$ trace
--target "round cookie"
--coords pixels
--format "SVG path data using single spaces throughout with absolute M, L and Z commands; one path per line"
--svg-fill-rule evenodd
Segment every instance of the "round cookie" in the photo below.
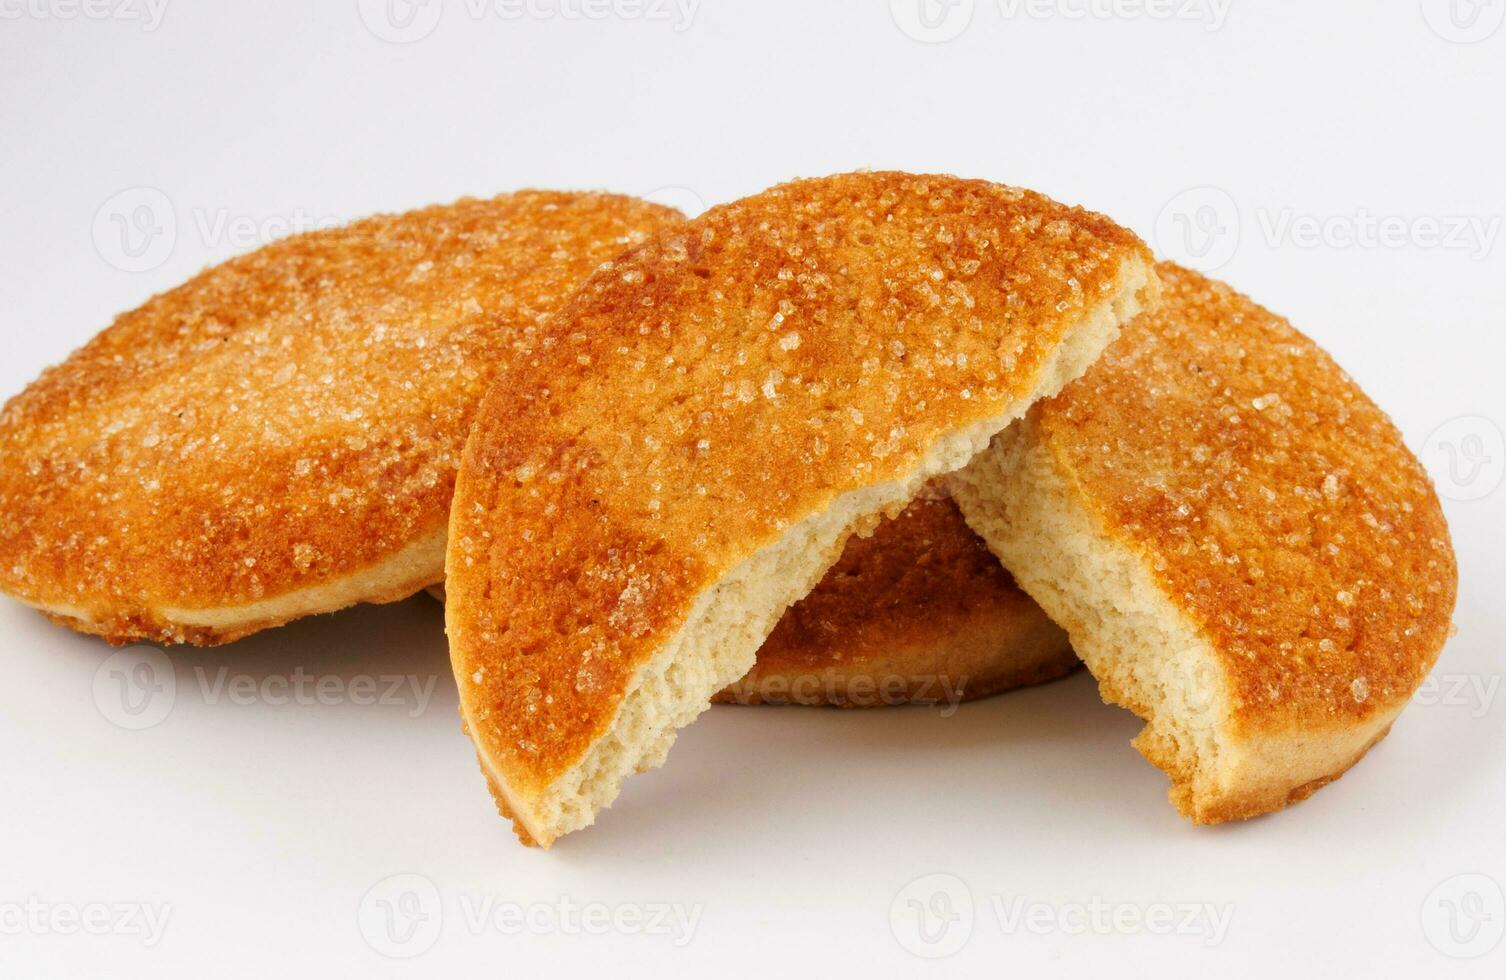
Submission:
M 522 360 L 486 397 L 465 451 L 449 530 L 446 618 L 462 713 L 499 807 L 525 840 L 543 845 L 591 823 L 631 773 L 661 764 L 678 730 L 705 710 L 716 692 L 746 674 L 783 610 L 810 591 L 839 556 L 847 537 L 899 512 L 930 478 L 962 467 L 998 431 L 1086 368 L 1128 319 L 1156 300 L 1157 284 L 1145 244 L 1107 219 L 1019 189 L 949 177 L 866 172 L 793 182 L 717 208 L 663 233 L 596 273 L 556 316 L 557 345 Z
M 134 309 L 7 403 L 0 417 L 0 589 L 69 626 L 119 643 L 139 639 L 216 645 L 303 616 L 362 602 L 398 600 L 442 578 L 445 532 L 456 469 L 478 403 L 500 366 L 540 344 L 542 320 L 602 262 L 680 218 L 671 209 L 616 195 L 532 191 L 366 219 L 341 228 L 290 237 L 217 266 Z
M 1171 801 L 1199 824 L 1251 817 L 1305 798 L 1346 770 L 1385 734 L 1433 665 L 1448 635 L 1456 591 L 1456 565 L 1442 511 L 1426 474 L 1387 417 L 1323 351 L 1287 323 L 1227 286 L 1171 264 L 1160 265 L 1164 305 L 1130 325 L 1088 373 L 1002 435 L 951 483 L 966 518 L 1053 619 L 1064 625 L 1107 700 L 1128 707 L 1147 721 L 1136 747 L 1172 777 Z
M 717 703 L 755 704 L 772 703 L 858 707 L 922 703 L 955 704 L 1062 677 L 1081 666 L 1066 636 L 1016 584 L 965 521 L 945 490 L 933 483 L 894 519 L 882 521 L 870 537 L 850 537 L 840 558 L 811 593 L 789 608 L 758 651 L 755 668 L 715 697 Z

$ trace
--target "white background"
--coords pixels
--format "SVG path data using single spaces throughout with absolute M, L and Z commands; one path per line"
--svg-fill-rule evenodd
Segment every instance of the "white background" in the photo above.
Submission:
M 716 708 L 681 736 L 666 768 L 635 780 L 595 827 L 544 852 L 522 849 L 495 815 L 457 719 L 438 607 L 425 598 L 308 621 L 221 649 L 125 662 L 8 601 L 0 605 L 0 976 L 17 977 L 604 975 L 924 975 L 954 968 L 986 975 L 1502 977 L 1506 907 L 1506 694 L 1502 694 L 1506 318 L 1506 0 L 1176 1 L 1168 18 L 1156 3 L 1072 0 L 1023 7 L 1009 0 L 705 2 L 652 17 L 633 0 L 590 20 L 575 0 L 418 7 L 407 31 L 384 19 L 384 2 L 167 3 L 159 20 L 143 0 L 0 0 L 0 390 L 7 396 L 146 296 L 295 225 L 537 185 L 642 192 L 694 209 L 785 179 L 867 166 L 946 171 L 1021 184 L 1113 214 L 1162 251 L 1210 267 L 1314 335 L 1389 411 L 1440 482 L 1461 564 L 1457 627 L 1430 689 L 1354 772 L 1294 810 L 1242 825 L 1194 829 L 1165 802 L 1165 778 L 1129 748 L 1136 720 L 1100 702 L 1087 676 L 961 708 L 860 713 Z M 129 923 L 68 927 L 98 903 L 170 908 L 161 936 L 141 936 Z M 1230 916 L 1224 932 L 1195 917 L 1192 934 L 1155 934 L 1141 919 L 1203 902 Z M 121 712 L 120 677 L 175 683 L 137 716 Z M 365 704 L 360 678 L 413 677 L 396 704 Z M 663 904 L 698 917 L 688 934 L 632 926 Z M 561 903 L 610 905 L 620 924 L 594 935 Z M 283 695 L 301 677 L 326 679 L 314 698 Z M 1097 902 L 1111 910 L 1107 923 L 1081 920 L 1076 909 Z M 472 915 L 522 905 L 526 924 Z

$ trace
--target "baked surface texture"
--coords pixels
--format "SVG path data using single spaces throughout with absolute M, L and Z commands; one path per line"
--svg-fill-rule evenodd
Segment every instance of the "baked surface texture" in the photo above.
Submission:
M 478 403 L 498 365 L 537 344 L 542 321 L 595 267 L 679 217 L 670 209 L 615 195 L 531 191 L 366 219 L 341 228 L 290 237 L 219 265 L 133 309 L 6 404 L 0 419 L 0 588 L 72 627 L 111 639 L 218 644 L 291 619 L 359 602 L 398 600 L 442 577 L 445 531 L 456 469 Z
M 715 697 L 717 703 L 827 705 L 861 707 L 917 703 L 953 704 L 1063 677 L 1081 665 L 1066 636 L 1017 585 L 980 538 L 967 526 L 951 497 L 939 484 L 930 484 L 894 519 L 881 521 L 870 537 L 850 537 L 840 558 L 810 594 L 787 609 L 758 652 L 755 668 Z
M 807 593 L 839 555 L 847 537 L 897 513 L 930 477 L 961 467 L 1026 406 L 1081 373 L 1129 317 L 1154 301 L 1157 288 L 1147 250 L 1137 238 L 1097 214 L 1062 206 L 1031 192 L 958 178 L 865 173 L 793 182 L 709 211 L 600 269 L 559 314 L 552 338 L 493 384 L 466 449 L 450 524 L 447 623 L 464 718 L 499 804 L 525 840 L 543 844 L 590 823 L 629 774 L 661 763 L 678 729 L 693 720 L 719 690 L 746 674 L 783 609 Z
M 1133 322 L 1088 373 L 995 440 L 951 485 L 968 521 L 1053 619 L 1064 626 L 1108 701 L 1124 705 L 1148 721 L 1135 745 L 1172 778 L 1171 800 L 1200 824 L 1247 818 L 1282 808 L 1339 776 L 1384 734 L 1434 664 L 1450 630 L 1457 570 L 1446 525 L 1428 477 L 1387 418 L 1330 357 L 1283 319 L 1219 282 L 1163 262 L 1164 301 L 1158 311 Z

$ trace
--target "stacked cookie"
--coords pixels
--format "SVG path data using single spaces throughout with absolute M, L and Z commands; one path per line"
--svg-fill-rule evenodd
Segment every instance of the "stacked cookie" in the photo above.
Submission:
M 662 763 L 677 732 L 715 701 L 859 704 L 973 698 L 1063 675 L 1083 660 L 1106 696 L 1147 720 L 1137 746 L 1173 778 L 1172 801 L 1199 823 L 1277 810 L 1337 776 L 1383 734 L 1436 660 L 1449 626 L 1457 572 L 1432 486 L 1387 419 L 1327 356 L 1287 324 L 1221 284 L 1164 263 L 1112 220 L 1012 187 L 942 176 L 864 172 L 785 184 L 687 220 L 667 209 L 614 195 L 528 192 L 381 218 L 285 240 L 217 267 L 129 313 L 6 405 L 0 430 L 0 588 L 70 627 L 112 640 L 215 643 L 358 602 L 392 601 L 444 582 L 447 628 L 464 721 L 495 799 L 523 840 L 544 845 L 593 821 L 631 773 Z

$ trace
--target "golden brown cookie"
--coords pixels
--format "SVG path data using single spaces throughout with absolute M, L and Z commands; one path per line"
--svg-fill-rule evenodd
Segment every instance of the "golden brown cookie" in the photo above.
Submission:
M 1124 705 L 1148 721 L 1135 745 L 1172 778 L 1173 804 L 1199 824 L 1246 818 L 1282 808 L 1338 777 L 1383 736 L 1431 668 L 1448 634 L 1456 589 L 1456 567 L 1446 524 L 1428 478 L 1392 424 L 1330 357 L 1281 318 L 1220 283 L 1171 264 L 1160 265 L 1165 300 L 1159 311 L 1136 320 L 1086 375 L 1008 430 L 951 483 L 968 520 L 1054 620 L 1064 625 L 1108 701 Z
M 592 822 L 630 773 L 661 764 L 677 731 L 705 709 L 716 692 L 746 674 L 782 611 L 815 586 L 851 534 L 899 512 L 929 478 L 962 467 L 1001 428 L 1085 369 L 1129 318 L 1154 301 L 1157 287 L 1148 251 L 1138 239 L 1102 216 L 1057 204 L 1029 191 L 949 177 L 866 172 L 790 183 L 712 210 L 662 234 L 595 274 L 557 316 L 553 344 L 541 345 L 489 392 L 466 448 L 452 514 L 447 570 L 447 624 L 463 714 L 491 788 L 524 839 L 544 844 Z
M 598 265 L 679 218 L 672 210 L 622 196 L 531 191 L 363 220 L 345 227 L 291 237 L 219 265 L 130 312 L 8 402 L 0 419 L 0 589 L 71 627 L 111 639 L 218 644 L 308 614 L 405 597 L 442 577 L 445 530 L 459 455 L 480 398 L 499 366 L 539 344 L 542 320 Z

